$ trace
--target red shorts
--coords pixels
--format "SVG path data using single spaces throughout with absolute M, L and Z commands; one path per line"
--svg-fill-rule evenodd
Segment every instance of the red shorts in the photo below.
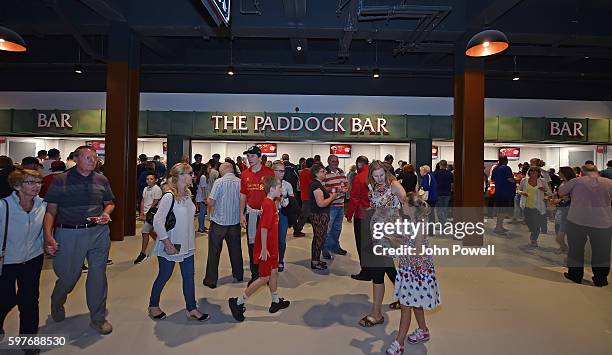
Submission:
M 271 271 L 274 269 L 278 269 L 278 256 L 275 257 L 273 256 L 267 258 L 267 260 L 263 261 L 262 260 L 258 260 L 258 272 L 261 277 L 267 277 L 271 275 Z

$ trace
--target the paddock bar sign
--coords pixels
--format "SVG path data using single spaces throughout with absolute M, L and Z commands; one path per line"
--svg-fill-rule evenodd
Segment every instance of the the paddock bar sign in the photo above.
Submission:
M 549 136 L 554 137 L 563 137 L 576 139 L 585 137 L 586 127 L 584 126 L 585 120 L 567 120 L 563 121 L 553 120 L 549 120 Z
M 389 131 L 387 127 L 387 119 L 383 117 L 367 117 L 323 116 L 310 116 L 306 117 L 290 116 L 275 116 L 219 115 L 213 114 L 211 117 L 213 127 L 216 132 L 233 133 L 247 132 L 251 131 L 256 133 L 267 132 L 299 133 L 316 132 L 320 133 L 324 132 L 328 133 L 358 135 L 389 135 Z

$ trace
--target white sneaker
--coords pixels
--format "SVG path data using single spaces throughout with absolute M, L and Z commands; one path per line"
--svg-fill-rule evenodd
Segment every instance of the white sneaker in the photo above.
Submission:
M 430 335 L 428 330 L 423 330 L 419 328 L 417 328 L 413 333 L 408 336 L 408 342 L 412 344 L 416 344 L 424 342 L 429 340 L 430 339 Z
M 386 353 L 388 355 L 402 355 L 404 352 L 404 347 L 400 345 L 398 341 L 396 340 L 387 348 Z

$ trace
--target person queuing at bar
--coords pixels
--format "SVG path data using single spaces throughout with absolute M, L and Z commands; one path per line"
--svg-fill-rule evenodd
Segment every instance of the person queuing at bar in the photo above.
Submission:
M 385 169 L 389 170 L 392 173 L 395 177 L 394 172 L 393 163 L 394 159 L 393 155 L 389 154 L 388 153 L 385 157 L 383 162 Z
M 6 197 L 12 194 L 13 190 L 9 183 L 8 178 L 10 174 L 14 169 L 14 165 L 12 159 L 7 156 L 0 156 L 0 198 Z
M 84 260 L 87 259 L 89 268 L 86 285 L 86 297 L 91 319 L 90 326 L 101 334 L 108 334 L 112 332 L 112 326 L 106 319 L 107 283 L 106 268 L 109 254 L 110 244 L 108 221 L 115 207 L 114 196 L 107 178 L 100 174 L 94 172 L 98 156 L 96 150 L 87 146 L 77 147 L 74 155 L 77 163 L 75 168 L 56 176 L 45 198 L 47 206 L 44 222 L 45 251 L 54 256 L 53 268 L 57 278 L 51 297 L 51 318 L 58 323 L 66 319 L 64 306 L 68 295 L 74 288 L 80 277 Z
M 448 214 L 448 207 L 449 207 L 452 194 L 453 179 L 453 175 L 448 169 L 448 164 L 446 160 L 442 160 L 438 163 L 439 167 L 434 171 L 433 176 L 437 182 L 438 194 L 438 199 L 436 205 L 436 211 L 438 219 L 443 226 L 446 223 Z
M 48 151 L 48 159 L 44 160 L 41 164 L 42 164 L 42 172 L 43 178 L 52 173 L 51 166 L 54 162 L 59 161 L 60 161 L 61 157 L 60 156 L 60 151 L 57 149 L 53 148 Z
M 64 162 L 58 160 L 53 162 L 51 166 L 51 173 L 47 175 L 43 178 L 43 185 L 40 191 L 39 196 L 42 198 L 44 198 L 48 190 L 51 185 L 55 175 L 65 172 L 66 166 Z
M 161 162 L 161 158 L 158 154 L 153 157 L 153 161 L 155 164 L 155 171 L 158 179 L 158 184 L 160 183 L 163 178 L 165 178 L 167 171 L 165 164 Z
M 366 209 L 370 207 L 367 182 L 368 172 L 368 158 L 364 156 L 359 156 L 356 160 L 357 174 L 354 178 L 351 187 L 349 205 L 345 212 L 345 216 L 348 222 L 353 221 L 353 226 L 356 246 L 361 268 L 358 274 L 351 274 L 351 278 L 361 281 L 370 281 L 371 279 L 364 271 L 364 266 L 362 256 L 362 241 L 366 236 L 364 232 L 366 217 Z
M 346 255 L 347 251 L 340 246 L 339 240 L 342 228 L 342 224 L 344 217 L 344 207 L 346 192 L 348 189 L 348 182 L 343 170 L 339 168 L 339 157 L 331 154 L 328 158 L 328 165 L 325 170 L 324 186 L 329 191 L 336 192 L 336 198 L 329 207 L 329 221 L 327 233 L 323 248 L 323 259 L 331 259 L 331 253 L 339 255 Z
M 152 207 L 156 207 L 162 196 L 162 190 L 156 183 L 156 175 L 154 170 L 148 170 L 146 177 L 146 182 L 147 186 L 142 190 L 142 200 L 140 204 L 141 208 L 139 216 L 139 220 L 143 221 L 144 223 L 141 231 L 142 237 L 141 251 L 133 263 L 138 264 L 146 258 L 146 250 L 148 246 L 150 236 L 153 231 L 153 225 L 146 221 L 146 214 Z
M 370 232 L 374 223 L 394 223 L 400 218 L 399 211 L 402 201 L 406 201 L 406 194 L 402 187 L 396 179 L 392 171 L 388 169 L 388 164 L 375 159 L 369 166 L 367 179 L 368 199 L 370 203 L 371 218 L 367 227 Z M 361 257 L 365 259 L 365 265 L 363 269 L 368 278 L 372 280 L 372 306 L 369 313 L 360 320 L 359 325 L 363 327 L 371 327 L 384 323 L 384 317 L 382 313 L 382 303 L 385 291 L 384 278 L 386 274 L 391 281 L 395 282 L 397 274 L 392 258 L 374 255 L 373 250 L 374 246 L 378 241 L 372 238 L 361 241 L 366 243 Z M 390 305 L 390 309 L 399 309 L 399 303 L 395 302 Z
M 440 304 L 440 292 L 432 255 L 418 255 L 400 256 L 397 265 L 397 276 L 395 284 L 395 297 L 401 305 L 401 315 L 399 329 L 396 338 L 386 351 L 386 355 L 400 355 L 404 353 L 404 342 L 406 338 L 410 344 L 417 344 L 430 340 L 430 332 L 426 324 L 424 311 L 437 308 Z M 411 193 L 404 204 L 403 209 L 410 220 L 414 222 L 425 222 L 431 210 L 427 203 L 416 194 Z M 408 245 L 421 251 L 421 246 L 429 247 L 427 235 L 423 233 L 418 233 L 414 236 L 404 236 L 397 239 L 393 237 L 388 239 L 391 245 Z M 414 313 L 418 326 L 412 334 L 408 335 L 411 323 L 411 313 Z
M 240 220 L 241 226 L 247 230 L 249 258 L 251 277 L 250 283 L 256 280 L 259 276 L 256 263 L 255 263 L 257 255 L 254 256 L 254 245 L 257 232 L 257 228 L 261 214 L 261 206 L 267 194 L 263 188 L 263 181 L 266 176 L 274 177 L 274 171 L 271 169 L 262 165 L 262 158 L 261 148 L 252 145 L 249 149 L 243 152 L 246 156 L 250 166 L 241 176 L 240 203 Z
M 567 236 L 569 249 L 568 254 L 568 271 L 563 275 L 568 279 L 576 283 L 582 283 L 584 272 L 584 255 L 585 245 L 588 237 L 592 252 L 592 258 L 591 262 L 593 274 L 593 284 L 598 287 L 608 286 L 607 278 L 610 270 L 610 253 L 612 234 L 612 211 L 610 207 L 612 202 L 612 180 L 599 176 L 597 168 L 590 164 L 583 167 L 584 176 L 568 181 L 561 186 L 558 191 L 559 196 L 571 195 L 571 203 L 568 215 Z
M 42 164 L 47 158 L 48 160 L 48 154 L 46 150 L 40 150 L 37 152 L 37 156 L 36 159 Z
M 208 237 L 208 256 L 206 264 L 206 273 L 203 283 L 206 287 L 216 288 L 218 279 L 218 269 L 220 257 L 223 247 L 223 241 L 226 241 L 231 264 L 233 277 L 236 282 L 241 282 L 243 279 L 243 265 L 241 239 L 240 216 L 240 179 L 234 175 L 231 164 L 225 162 L 219 166 L 221 178 L 217 179 L 213 185 L 207 200 L 207 203 L 211 211 L 210 218 L 210 227 Z
M 267 284 L 269 288 L 272 300 L 269 309 L 269 313 L 275 313 L 290 306 L 290 301 L 280 298 L 277 293 L 278 277 L 278 210 L 275 200 L 281 196 L 281 181 L 274 176 L 265 176 L 262 182 L 263 190 L 266 196 L 261 203 L 261 218 L 258 224 L 254 247 L 254 261 L 258 266 L 260 277 L 248 285 L 243 294 L 237 298 L 230 298 L 228 301 L 231 312 L 235 320 L 241 322 L 245 320 L 244 314 L 246 310 L 245 303 L 249 297 L 255 293 L 259 288 Z M 254 152 L 253 148 L 258 148 L 254 146 L 250 148 L 247 152 Z M 255 153 L 247 153 L 252 156 Z M 249 162 L 254 161 L 249 158 Z
M 285 174 L 286 168 L 283 162 L 278 160 L 273 163 L 273 168 L 276 178 L 281 181 L 281 191 L 279 207 L 279 229 L 278 233 L 279 253 L 278 257 L 279 259 L 278 271 L 280 272 L 284 271 L 285 264 L 284 259 L 286 247 L 286 238 L 289 222 L 289 218 L 286 211 L 284 209 L 289 209 L 290 197 L 294 198 L 293 186 L 287 181 L 283 179 Z
M 546 219 L 546 207 L 545 200 L 548 194 L 548 192 L 544 178 L 539 178 L 539 168 L 536 166 L 528 168 L 528 177 L 523 179 L 520 184 L 518 192 L 521 196 L 521 207 L 524 211 L 525 220 L 530 232 L 530 247 L 538 247 L 538 238 L 540 234 L 542 225 L 542 219 Z
M 189 188 L 192 182 L 193 171 L 189 163 L 177 163 L 170 170 L 168 178 L 163 187 L 164 194 L 158 203 L 158 210 L 154 217 L 153 224 L 157 237 L 156 243 L 151 255 L 157 256 L 159 269 L 158 274 L 153 284 L 149 304 L 149 316 L 155 320 L 165 319 L 166 315 L 159 306 L 161 294 L 165 285 L 172 275 L 176 263 L 179 263 L 182 277 L 182 287 L 186 308 L 187 319 L 201 322 L 209 320 L 209 315 L 201 312 L 197 308 L 195 293 L 194 274 L 195 237 L 194 226 L 195 206 L 192 201 Z M 168 224 L 168 215 L 174 215 L 174 225 Z
M 417 192 L 418 178 L 415 172 L 414 166 L 409 163 L 404 165 L 400 180 L 401 180 L 401 184 L 407 194 L 413 192 Z
M 315 163 L 310 169 L 312 177 L 312 181 L 309 188 L 310 192 L 309 200 L 311 201 L 311 213 L 310 217 L 313 229 L 313 237 L 311 245 L 311 269 L 316 270 L 323 270 L 327 269 L 327 263 L 320 260 L 323 244 L 328 231 L 329 215 L 329 205 L 342 193 L 331 192 L 323 185 L 326 173 L 324 166 L 320 163 Z
M 516 191 L 516 183 L 511 169 L 508 165 L 508 158 L 505 156 L 500 156 L 497 165 L 491 172 L 491 179 L 495 186 L 495 191 L 494 198 L 497 215 L 496 225 L 493 232 L 500 235 L 506 235 L 507 231 L 503 225 L 504 219 L 513 215 L 514 202 Z
M 313 165 L 315 161 L 312 157 L 305 160 L 305 168 L 300 171 L 299 176 L 300 195 L 302 204 L 302 212 L 299 218 L 294 227 L 294 237 L 304 237 L 305 235 L 302 231 L 305 224 L 309 220 L 312 202 L 310 199 L 310 187 L 312 180 L 312 175 L 310 169 Z
M 37 158 L 33 157 L 24 157 L 21 163 L 21 167 L 26 168 L 24 169 L 29 169 L 41 171 L 42 165 Z
M 42 175 L 36 170 L 18 168 L 11 172 L 8 178 L 9 184 L 15 191 L 0 201 L 0 219 L 3 223 L 0 229 L 0 246 L 4 246 L 2 265 L 0 269 L 0 337 L 4 336 L 4 321 L 10 311 L 17 305 L 19 312 L 19 335 L 37 335 L 39 328 L 39 293 L 40 277 L 43 264 L 43 222 L 47 204 L 38 196 L 42 183 Z M 25 354 L 35 354 L 40 351 L 29 349 Z
M 600 172 L 600 176 L 610 179 L 612 179 L 612 160 L 607 161 L 607 165 L 606 169 L 605 169 Z

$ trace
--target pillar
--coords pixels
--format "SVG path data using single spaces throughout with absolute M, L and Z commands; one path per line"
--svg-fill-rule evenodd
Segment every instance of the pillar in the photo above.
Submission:
M 456 65 L 454 83 L 454 158 L 455 176 L 454 207 L 460 207 L 457 211 L 464 221 L 480 222 L 484 221 L 484 82 L 484 72 L 482 59 L 469 59 L 464 56 L 464 46 L 460 46 L 455 55 Z M 471 246 L 483 245 L 482 236 L 470 236 L 463 240 L 464 245 Z
M 418 170 L 421 166 L 426 165 L 430 166 L 430 167 L 433 172 L 434 168 L 430 165 L 432 165 L 432 139 L 417 139 L 412 141 L 410 145 L 410 162 L 414 167 L 418 175 Z
M 106 147 L 105 174 L 109 179 L 115 198 L 116 207 L 110 225 L 111 240 L 119 241 L 123 239 L 125 235 L 136 235 L 136 191 L 137 183 L 136 170 L 137 148 L 137 138 L 139 111 L 139 42 L 126 23 L 112 23 L 109 38 L 109 61 L 107 65 L 106 127 L 105 139 Z
M 182 157 L 185 155 L 191 157 L 191 138 L 187 136 L 173 135 L 169 135 L 167 138 L 167 160 L 168 172 L 171 167 L 175 164 L 182 161 Z

